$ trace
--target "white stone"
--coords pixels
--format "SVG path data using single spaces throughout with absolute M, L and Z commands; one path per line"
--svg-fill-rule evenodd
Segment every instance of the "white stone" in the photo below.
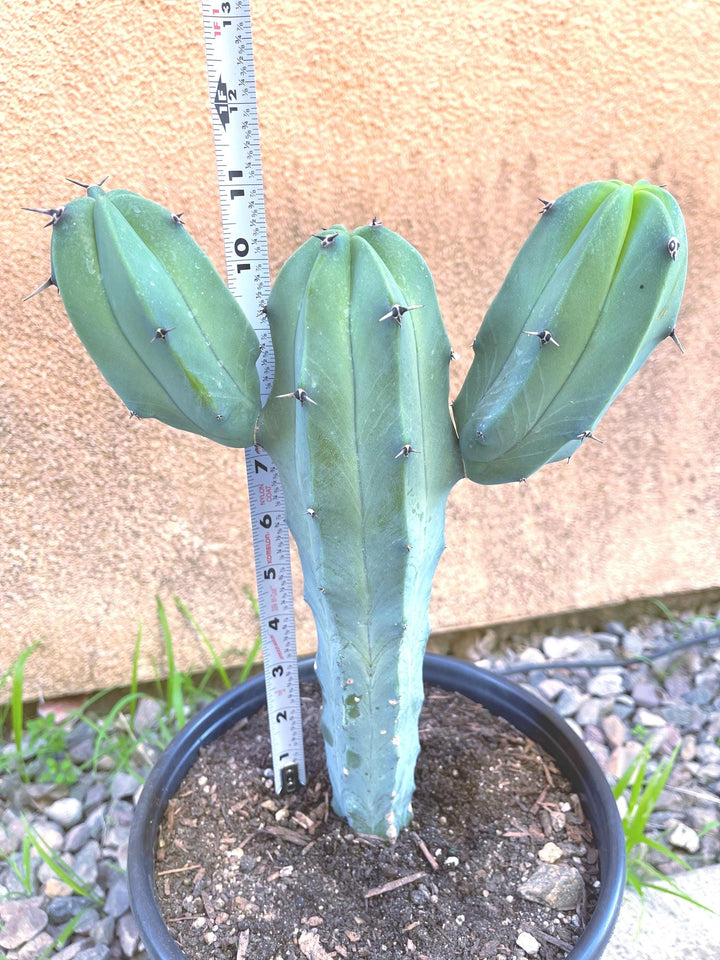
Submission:
M 624 689 L 624 681 L 622 675 L 619 673 L 605 671 L 597 674 L 589 680 L 587 687 L 588 692 L 592 695 L 600 697 L 613 696 L 622 693 Z
M 562 851 L 557 844 L 556 844 L 551 841 L 544 845 L 542 849 L 538 853 L 538 858 L 542 861 L 548 863 L 554 863 L 562 857 Z
M 644 707 L 640 707 L 635 713 L 634 718 L 635 722 L 646 728 L 658 728 L 666 726 L 667 722 L 664 717 Z
M 82 818 L 82 804 L 79 799 L 72 797 L 65 797 L 56 801 L 49 806 L 46 811 L 46 815 L 66 830 L 80 822 Z
M 555 678 L 549 677 L 544 679 L 538 684 L 537 688 L 547 700 L 554 701 L 567 687 L 564 682 Z
M 669 838 L 670 844 L 677 849 L 681 849 L 689 853 L 694 854 L 699 850 L 700 840 L 698 833 L 690 827 L 683 823 L 679 823 L 672 831 Z
M 540 943 L 529 933 L 525 931 L 521 931 L 517 937 L 516 944 L 521 949 L 529 956 L 535 956 L 539 953 L 540 947 Z
M 582 641 L 579 637 L 570 636 L 560 637 L 548 636 L 543 639 L 542 644 L 543 652 L 548 659 L 567 659 L 576 656 L 582 647 Z

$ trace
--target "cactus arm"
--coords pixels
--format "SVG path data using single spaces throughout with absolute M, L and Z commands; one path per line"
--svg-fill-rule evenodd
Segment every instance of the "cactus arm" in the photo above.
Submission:
M 570 441 L 551 458 L 557 460 L 567 458 L 580 446 L 587 431 L 593 432 L 607 409 L 657 346 L 674 332 L 684 287 L 687 265 L 687 241 L 684 223 L 674 199 L 662 189 L 648 186 L 636 190 L 631 222 L 609 293 L 604 303 L 594 330 L 573 374 L 548 407 L 546 414 L 548 425 L 556 424 L 557 437 L 568 436 Z M 667 242 L 672 236 L 678 240 L 679 248 L 675 259 L 668 255 Z M 640 317 L 649 318 L 644 333 L 640 338 L 633 320 Z M 578 391 L 576 383 L 586 384 L 584 394 Z M 605 384 L 611 384 L 611 394 L 608 400 Z M 612 336 L 608 338 L 603 331 L 612 327 Z
M 110 385 L 137 417 L 152 417 L 230 446 L 251 445 L 260 405 L 259 380 L 255 364 L 260 351 L 257 337 L 240 308 L 204 253 L 186 232 L 179 219 L 160 206 L 127 191 L 104 192 L 100 186 L 88 186 L 87 196 L 70 202 L 52 217 L 51 272 L 73 326 Z
M 551 205 L 523 244 L 522 257 L 517 256 L 492 303 L 473 343 L 474 358 L 462 389 L 452 405 L 456 420 L 466 421 L 469 416 L 473 398 L 490 389 L 510 361 L 518 344 L 525 347 L 523 332 L 527 328 L 528 315 L 537 296 L 546 286 L 577 240 L 584 225 L 602 202 L 612 192 L 613 183 L 595 181 L 573 189 Z M 548 225 L 552 215 L 552 230 Z
M 444 507 L 448 491 L 462 471 L 448 406 L 449 346 L 425 267 L 423 309 L 405 313 L 400 324 L 388 315 L 393 305 L 416 306 L 416 288 L 377 253 L 364 234 L 333 227 L 334 240 L 325 247 L 314 237 L 285 265 L 272 290 L 268 310 L 276 357 L 276 381 L 259 423 L 259 440 L 270 452 L 283 480 L 289 526 L 298 545 L 304 572 L 305 594 L 318 624 L 318 675 L 323 692 L 323 723 L 335 808 L 358 831 L 393 838 L 409 818 L 415 762 L 418 750 L 417 720 L 422 699 L 422 658 L 427 637 L 430 583 L 443 543 Z M 405 241 L 385 230 L 388 249 L 402 248 Z M 430 361 L 422 357 L 423 345 L 435 339 Z M 292 395 L 301 388 L 307 394 L 304 403 Z
M 113 390 L 122 398 L 131 412 L 142 418 L 154 416 L 175 427 L 188 431 L 197 429 L 148 369 L 117 324 L 103 287 L 94 234 L 93 219 L 94 201 L 86 196 L 73 201 L 64 208 L 62 215 L 54 226 L 51 249 L 52 276 L 59 289 L 68 316 L 88 352 Z
M 174 280 L 154 253 L 140 238 L 109 196 L 98 196 L 95 201 L 94 220 L 99 263 L 109 301 L 119 325 L 140 356 L 147 357 L 155 375 L 178 405 L 206 436 L 237 446 L 251 445 L 259 406 L 256 397 L 233 379 L 217 350 L 218 344 L 209 342 L 197 316 L 183 297 Z M 179 231 L 185 232 L 181 225 L 170 223 Z M 256 374 L 255 381 L 259 396 L 259 382 Z
M 613 181 L 589 217 L 564 201 L 577 191 L 563 196 L 545 213 L 510 271 L 520 273 L 528 256 L 532 263 L 542 256 L 543 245 L 535 240 L 561 232 L 570 236 L 566 221 L 571 220 L 577 237 L 555 266 L 541 290 L 527 288 L 524 300 L 506 297 L 504 285 L 488 313 L 476 341 L 478 367 L 485 367 L 486 388 L 473 369 L 454 406 L 464 460 L 470 478 L 484 484 L 524 479 L 547 462 L 570 456 L 592 431 L 617 394 L 647 358 L 652 349 L 674 329 L 686 272 L 687 248 L 683 219 L 672 197 L 642 181 L 633 186 Z M 514 347 L 503 362 L 482 355 L 482 344 L 504 332 L 512 320 L 517 331 Z M 672 237 L 680 245 L 674 258 L 667 248 Z M 552 334 L 552 341 L 541 342 L 540 332 Z
M 255 332 L 238 307 L 237 301 L 207 256 L 189 234 L 178 217 L 173 217 L 164 207 L 131 191 L 115 190 L 107 194 L 107 198 L 121 214 L 141 240 L 154 254 L 174 283 L 198 325 L 203 339 L 213 351 L 249 406 L 248 416 L 257 416 L 257 401 L 258 379 L 256 364 L 259 354 L 259 346 Z

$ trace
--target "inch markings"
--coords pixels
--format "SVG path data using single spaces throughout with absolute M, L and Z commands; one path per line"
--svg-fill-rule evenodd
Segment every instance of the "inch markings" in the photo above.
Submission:
M 219 187 L 228 286 L 253 325 L 262 347 L 258 365 L 263 403 L 267 400 L 274 377 L 274 358 L 265 309 L 270 290 L 270 280 L 249 0 L 201 3 L 213 132 Z M 275 788 L 277 793 L 295 792 L 306 781 L 298 675 L 290 555 L 282 486 L 274 463 L 262 448 L 250 447 L 245 453 L 256 575 Z

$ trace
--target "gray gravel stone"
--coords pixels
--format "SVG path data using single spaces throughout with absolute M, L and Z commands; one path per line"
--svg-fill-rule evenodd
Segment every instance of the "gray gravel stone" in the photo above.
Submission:
M 652 709 L 660 705 L 663 701 L 659 687 L 655 684 L 641 679 L 632 686 L 632 696 L 637 706 Z
M 548 636 L 542 642 L 542 650 L 546 657 L 551 660 L 562 660 L 577 657 L 582 647 L 582 641 L 579 637 L 571 636 L 560 637 Z
M 95 925 L 100 919 L 100 915 L 97 908 L 90 906 L 82 915 L 79 919 L 74 931 L 81 935 L 90 935 Z
M 116 927 L 116 931 L 120 944 L 123 955 L 128 958 L 133 957 L 137 949 L 139 941 L 139 935 L 135 921 L 131 913 L 127 913 L 118 919 Z
M 86 939 L 78 939 L 67 945 L 58 952 L 52 955 L 51 960 L 74 960 L 77 954 L 94 945 Z
M 73 868 L 75 872 L 81 879 L 86 884 L 91 887 L 96 883 L 98 872 L 98 862 L 100 855 L 100 846 L 98 842 L 94 840 L 90 840 L 75 854 Z
M 84 798 L 84 806 L 86 811 L 104 802 L 109 797 L 109 786 L 104 782 L 96 782 L 89 785 Z
M 687 703 L 702 706 L 709 705 L 714 699 L 717 693 L 715 685 L 707 685 L 703 684 L 697 686 L 686 694 L 684 698 Z
M 692 689 L 692 679 L 684 672 L 678 672 L 668 676 L 665 681 L 664 686 L 666 692 L 671 699 L 679 700 Z
M 88 949 L 86 949 L 76 954 L 76 960 L 110 960 L 111 954 L 109 947 L 103 944 L 98 944 Z
M 715 743 L 710 742 L 697 745 L 696 752 L 697 759 L 704 763 L 709 763 L 720 764 L 720 747 Z
M 48 922 L 54 925 L 62 925 L 66 923 L 79 913 L 92 907 L 93 901 L 88 898 L 77 895 L 66 896 L 53 898 L 48 904 L 47 908 Z
M 106 821 L 108 825 L 130 826 L 132 820 L 134 808 L 132 803 L 124 799 L 114 800 L 108 805 L 106 816 Z
M 590 727 L 597 727 L 603 714 L 607 708 L 607 701 L 595 697 L 591 697 L 581 704 L 576 713 L 575 718 L 578 724 L 585 728 Z
M 606 745 L 592 741 L 586 741 L 586 745 L 589 751 L 596 760 L 602 769 L 606 768 L 608 763 L 610 752 Z
M 91 839 L 99 840 L 105 831 L 106 825 L 106 806 L 104 803 L 99 806 L 94 808 L 89 814 L 84 822 L 88 828 Z
M 156 699 L 148 697 L 141 697 L 136 703 L 133 725 L 135 731 L 139 736 L 153 729 L 157 720 L 162 713 L 163 709 L 163 705 Z
M 600 631 L 593 634 L 594 638 L 601 648 L 614 650 L 618 647 L 620 638 L 617 633 L 613 633 L 609 631 Z
M 708 786 L 714 786 L 720 779 L 720 764 L 716 763 L 711 763 L 707 764 L 702 764 L 697 771 L 696 777 L 699 783 Z
M 90 933 L 92 939 L 95 943 L 109 945 L 113 943 L 115 931 L 115 918 L 111 916 L 105 916 L 100 919 L 93 927 Z
M 548 701 L 554 701 L 564 691 L 568 689 L 568 685 L 562 681 L 551 677 L 549 677 L 542 680 L 536 687 Z
M 627 720 L 632 716 L 637 706 L 631 696 L 622 694 L 615 699 L 612 712 L 622 720 Z
M 132 797 L 142 783 L 134 775 L 124 772 L 119 772 L 113 779 L 111 787 L 111 797 L 115 800 L 120 800 Z
M 555 705 L 557 712 L 565 718 L 572 717 L 586 700 L 588 699 L 587 695 L 577 688 L 573 687 L 569 687 L 561 693 Z
M 664 727 L 668 724 L 666 718 L 644 707 L 640 707 L 634 714 L 634 722 L 648 728 L 659 728 Z
M 91 760 L 94 754 L 94 741 L 90 738 L 86 738 L 75 743 L 68 748 L 68 754 L 70 758 L 75 764 L 80 765 L 86 763 Z
M 626 631 L 621 635 L 621 645 L 625 656 L 629 657 L 640 656 L 644 651 L 644 639 L 634 630 Z
M 527 880 L 518 887 L 518 892 L 524 899 L 548 905 L 552 908 L 560 911 L 573 910 L 577 907 L 584 894 L 584 884 L 582 876 L 576 868 L 569 865 L 549 864 L 541 864 Z
M 24 945 L 17 953 L 17 960 L 38 960 L 47 950 L 48 954 L 54 940 L 47 932 L 41 932 Z
M 7 949 L 17 949 L 41 932 L 47 926 L 48 918 L 47 913 L 39 907 L 37 899 L 32 900 L 10 900 L 0 902 L 0 947 Z
M 121 876 L 110 889 L 108 893 L 105 905 L 105 911 L 110 917 L 118 918 L 129 910 L 130 906 L 128 889 L 126 877 Z
M 119 848 L 128 843 L 130 831 L 130 826 L 114 826 L 106 830 L 103 845 L 105 850 L 111 850 Z
M 75 853 L 81 849 L 92 837 L 90 825 L 86 820 L 77 824 L 68 831 L 64 839 L 64 849 L 71 853 Z

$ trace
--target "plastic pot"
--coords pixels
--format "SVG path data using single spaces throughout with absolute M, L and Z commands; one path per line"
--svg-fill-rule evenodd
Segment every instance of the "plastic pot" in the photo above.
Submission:
M 424 663 L 425 682 L 464 695 L 486 707 L 493 714 L 504 718 L 547 751 L 576 790 L 592 827 L 599 854 L 601 890 L 593 915 L 566 960 L 599 960 L 609 940 L 620 908 L 625 886 L 625 848 L 623 830 L 612 792 L 597 762 L 566 722 L 535 695 L 506 679 L 457 659 L 427 654 Z M 239 720 L 256 712 L 265 702 L 264 678 L 259 675 L 221 696 L 187 724 L 165 749 L 148 777 L 133 818 L 128 848 L 128 877 L 131 906 L 144 945 L 151 960 L 188 960 L 167 929 L 155 897 L 154 854 L 159 826 L 167 806 L 203 746 L 215 740 Z M 300 661 L 300 681 L 314 681 L 313 659 Z

